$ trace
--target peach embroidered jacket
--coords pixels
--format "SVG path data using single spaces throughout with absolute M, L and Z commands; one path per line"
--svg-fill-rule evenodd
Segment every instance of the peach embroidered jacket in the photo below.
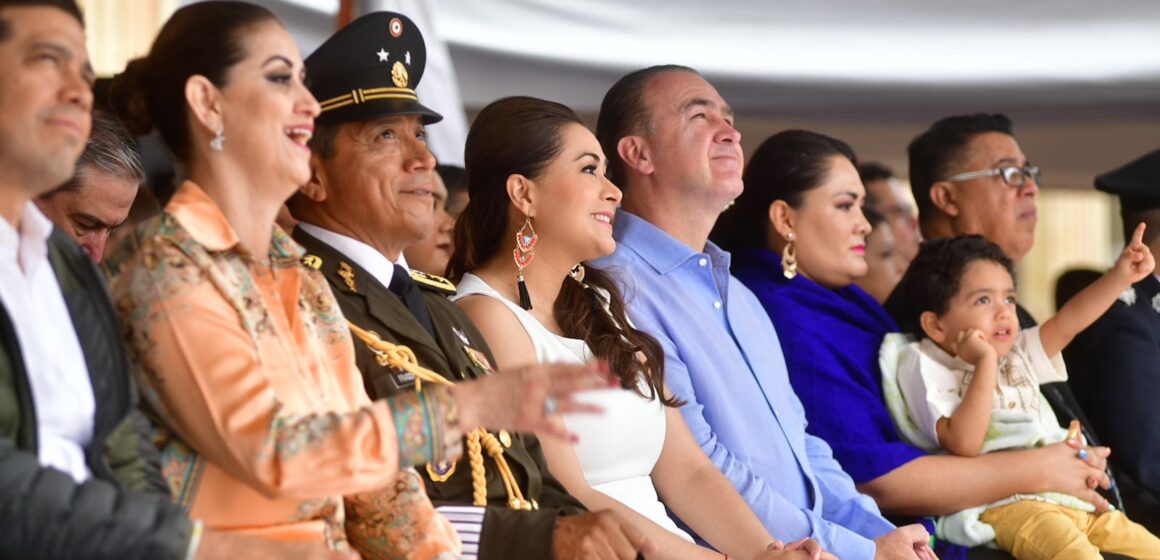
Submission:
M 159 420 L 163 470 L 175 498 L 208 528 L 245 532 L 280 539 L 324 539 L 334 548 L 346 548 L 344 496 L 372 493 L 363 503 L 376 504 L 375 491 L 393 493 L 400 468 L 455 458 L 462 451 L 454 404 L 445 391 L 410 392 L 373 402 L 367 397 L 356 365 L 350 331 L 323 276 L 299 262 L 303 250 L 275 226 L 267 266 L 249 256 L 214 201 L 192 181 L 181 185 L 162 214 L 138 231 L 139 248 L 114 269 L 113 296 L 145 400 Z M 452 541 L 455 533 L 437 521 L 420 531 L 445 530 Z M 370 523 L 387 531 L 391 523 Z

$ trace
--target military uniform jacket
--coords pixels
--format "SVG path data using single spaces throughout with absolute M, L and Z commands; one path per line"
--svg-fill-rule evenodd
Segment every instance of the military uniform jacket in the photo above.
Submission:
M 384 340 L 409 347 L 415 354 L 419 364 L 453 381 L 467 380 L 489 374 L 494 360 L 482 336 L 462 311 L 445 297 L 453 288 L 440 288 L 436 276 L 433 282 L 419 282 L 437 336 L 434 340 L 398 297 L 350 259 L 301 229 L 297 229 L 292 237 L 306 249 L 305 264 L 318 268 L 327 279 L 346 318 L 355 324 L 378 335 Z M 551 558 L 552 536 L 557 516 L 584 512 L 584 507 L 549 473 L 538 439 L 529 435 L 514 435 L 504 454 L 525 496 L 539 503 L 539 511 L 516 511 L 508 508 L 506 490 L 491 458 L 484 458 L 487 475 L 488 501 L 479 546 L 479 558 Z M 375 399 L 387 397 L 401 391 L 414 390 L 414 381 L 409 374 L 379 364 L 373 351 L 356 337 L 356 360 L 369 395 Z M 472 481 L 466 453 L 455 466 L 450 478 L 443 482 L 435 482 L 420 468 L 428 494 L 436 505 L 468 505 L 472 503 Z
M 1126 291 L 1101 318 L 1074 339 L 1064 353 L 1076 395 L 1096 430 L 1113 450 L 1109 460 L 1154 498 L 1160 496 L 1160 409 L 1156 402 L 1160 392 L 1160 280 L 1150 276 Z

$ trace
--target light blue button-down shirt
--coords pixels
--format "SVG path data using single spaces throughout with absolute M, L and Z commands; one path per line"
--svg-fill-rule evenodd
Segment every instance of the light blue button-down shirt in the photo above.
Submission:
M 630 316 L 638 328 L 658 338 L 665 351 L 665 379 L 671 391 L 686 404 L 680 409 L 693 435 L 715 465 L 725 474 L 774 536 L 786 542 L 810 536 L 843 560 L 872 560 L 876 548 L 872 540 L 895 527 L 882 517 L 872 499 L 859 493 L 824 441 L 806 433 L 805 412 L 791 387 L 777 334 L 757 298 L 729 273 L 730 255 L 710 242 L 704 252 L 696 252 L 652 224 L 622 210 L 617 214 L 613 233 L 619 245 L 615 253 L 594 263 L 620 279 Z

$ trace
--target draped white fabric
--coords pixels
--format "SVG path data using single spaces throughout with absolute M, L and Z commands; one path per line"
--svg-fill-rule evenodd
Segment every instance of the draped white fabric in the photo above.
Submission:
M 627 70 L 658 63 L 680 63 L 699 69 L 717 84 L 730 102 L 743 111 L 811 115 L 820 110 L 844 117 L 868 110 L 906 115 L 916 110 L 935 115 L 984 97 L 994 107 L 1037 109 L 1045 113 L 1062 109 L 1096 112 L 1097 116 L 1160 115 L 1160 1 L 1122 0 L 1094 3 L 1086 0 L 968 1 L 886 0 L 778 0 L 633 0 L 510 0 L 506 1 L 432 0 L 442 36 L 451 46 L 468 106 L 477 106 L 499 96 L 528 91 L 562 101 L 582 110 L 594 110 L 610 82 Z

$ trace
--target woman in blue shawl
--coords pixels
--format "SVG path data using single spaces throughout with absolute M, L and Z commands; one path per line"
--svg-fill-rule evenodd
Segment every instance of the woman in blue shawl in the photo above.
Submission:
M 1064 445 L 967 457 L 930 455 L 902 440 L 885 405 L 877 353 L 885 334 L 897 330 L 889 315 L 853 281 L 866 273 L 865 236 L 871 229 L 861 210 L 865 192 L 855 168 L 856 157 L 850 147 L 840 140 L 807 131 L 786 131 L 768 138 L 754 153 L 744 175 L 745 191 L 719 219 L 711 240 L 732 253 L 732 272 L 760 298 L 778 332 L 793 387 L 806 411 L 809 432 L 829 442 L 834 455 L 862 491 L 874 497 L 885 514 L 899 516 L 939 516 L 992 502 L 1015 493 L 1048 491 L 1073 492 L 1093 486 L 1086 463 L 1074 460 L 1076 451 Z M 936 543 L 935 551 L 945 560 L 965 555 L 964 548 Z M 979 548 L 969 551 L 972 558 L 998 552 Z

